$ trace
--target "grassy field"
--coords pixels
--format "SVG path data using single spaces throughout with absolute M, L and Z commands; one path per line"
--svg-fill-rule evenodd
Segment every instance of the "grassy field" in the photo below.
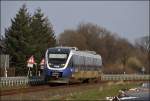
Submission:
M 110 82 L 108 83 L 95 83 L 87 85 L 88 84 L 77 86 L 67 86 L 67 85 L 63 87 L 58 88 L 60 87 L 54 89 L 48 88 L 44 90 L 45 89 L 35 92 L 23 93 L 24 91 L 23 87 L 19 88 L 18 87 L 14 88 L 17 89 L 21 92 L 19 93 L 14 95 L 2 96 L 1 95 L 1 100 L 14 101 L 23 100 L 38 101 L 42 101 L 59 100 L 59 101 L 66 100 L 76 100 L 78 101 L 83 100 L 87 101 L 88 100 L 94 101 L 95 100 L 104 100 L 106 96 L 114 96 L 118 95 L 118 91 L 121 89 L 126 89 L 133 88 L 139 86 L 140 83 L 128 83 L 120 82 L 112 83 L 114 82 Z
M 86 90 L 82 89 L 81 90 L 80 92 L 76 92 L 66 95 L 68 96 L 58 97 L 53 98 L 56 100 L 64 99 L 62 100 L 104 100 L 106 96 L 113 96 L 117 95 L 119 90 L 122 89 L 126 89 L 133 88 L 139 86 L 139 83 L 127 83 L 119 82 L 117 83 L 108 83 L 102 86 L 97 87 L 90 89 Z

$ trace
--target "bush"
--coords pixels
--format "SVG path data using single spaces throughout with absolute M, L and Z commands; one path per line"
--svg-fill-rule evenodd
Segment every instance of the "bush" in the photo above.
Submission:
M 139 72 L 141 71 L 142 65 L 140 61 L 135 57 L 130 57 L 127 62 L 127 66 L 130 68 Z

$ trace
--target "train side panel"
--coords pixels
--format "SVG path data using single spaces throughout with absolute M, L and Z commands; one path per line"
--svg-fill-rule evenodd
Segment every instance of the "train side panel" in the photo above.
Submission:
M 72 78 L 76 79 L 77 80 L 93 79 L 99 78 L 100 76 L 100 70 L 101 62 L 98 61 L 101 61 L 95 58 L 92 58 L 81 56 L 74 55 L 72 58 L 72 62 L 71 65 L 72 63 L 72 68 L 74 68 L 74 72 L 72 74 Z

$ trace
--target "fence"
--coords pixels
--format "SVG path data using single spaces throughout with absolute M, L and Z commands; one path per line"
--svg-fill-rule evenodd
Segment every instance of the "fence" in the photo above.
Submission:
M 45 83 L 43 78 L 37 77 L 32 78 L 24 77 L 6 77 L 8 78 L 4 77 L 0 77 L 0 88 L 2 87 L 6 87 L 21 86 L 36 85 L 44 84 Z M 126 81 L 131 80 L 131 81 L 138 80 L 145 81 L 143 80 L 149 81 L 150 79 L 150 75 L 135 75 L 137 74 L 133 75 L 134 74 L 129 75 L 125 74 L 119 75 L 107 75 L 105 74 L 101 76 L 101 80 L 104 81 L 113 81 L 128 80 Z
M 131 81 L 138 80 L 145 81 L 143 80 L 148 81 L 150 80 L 150 75 L 144 75 L 130 74 L 123 74 L 119 75 L 102 75 L 101 78 L 102 81 L 115 81 L 124 80 Z
M 21 77 L 6 77 L 8 78 L 4 77 L 0 77 L 0 88 L 5 87 L 21 86 L 35 85 L 44 84 L 44 79 L 42 78 L 38 78 L 40 77 L 35 78 Z

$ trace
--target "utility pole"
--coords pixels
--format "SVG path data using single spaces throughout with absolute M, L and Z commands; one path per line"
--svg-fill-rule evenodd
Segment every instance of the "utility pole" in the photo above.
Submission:
M 5 71 L 5 76 L 7 79 L 7 59 L 8 61 L 7 56 L 5 56 L 5 60 L 3 61 L 5 61 L 4 65 Z
M 144 65 L 141 70 L 144 76 L 145 69 Z
M 37 64 L 38 63 L 35 63 L 36 69 L 36 77 L 38 75 Z

